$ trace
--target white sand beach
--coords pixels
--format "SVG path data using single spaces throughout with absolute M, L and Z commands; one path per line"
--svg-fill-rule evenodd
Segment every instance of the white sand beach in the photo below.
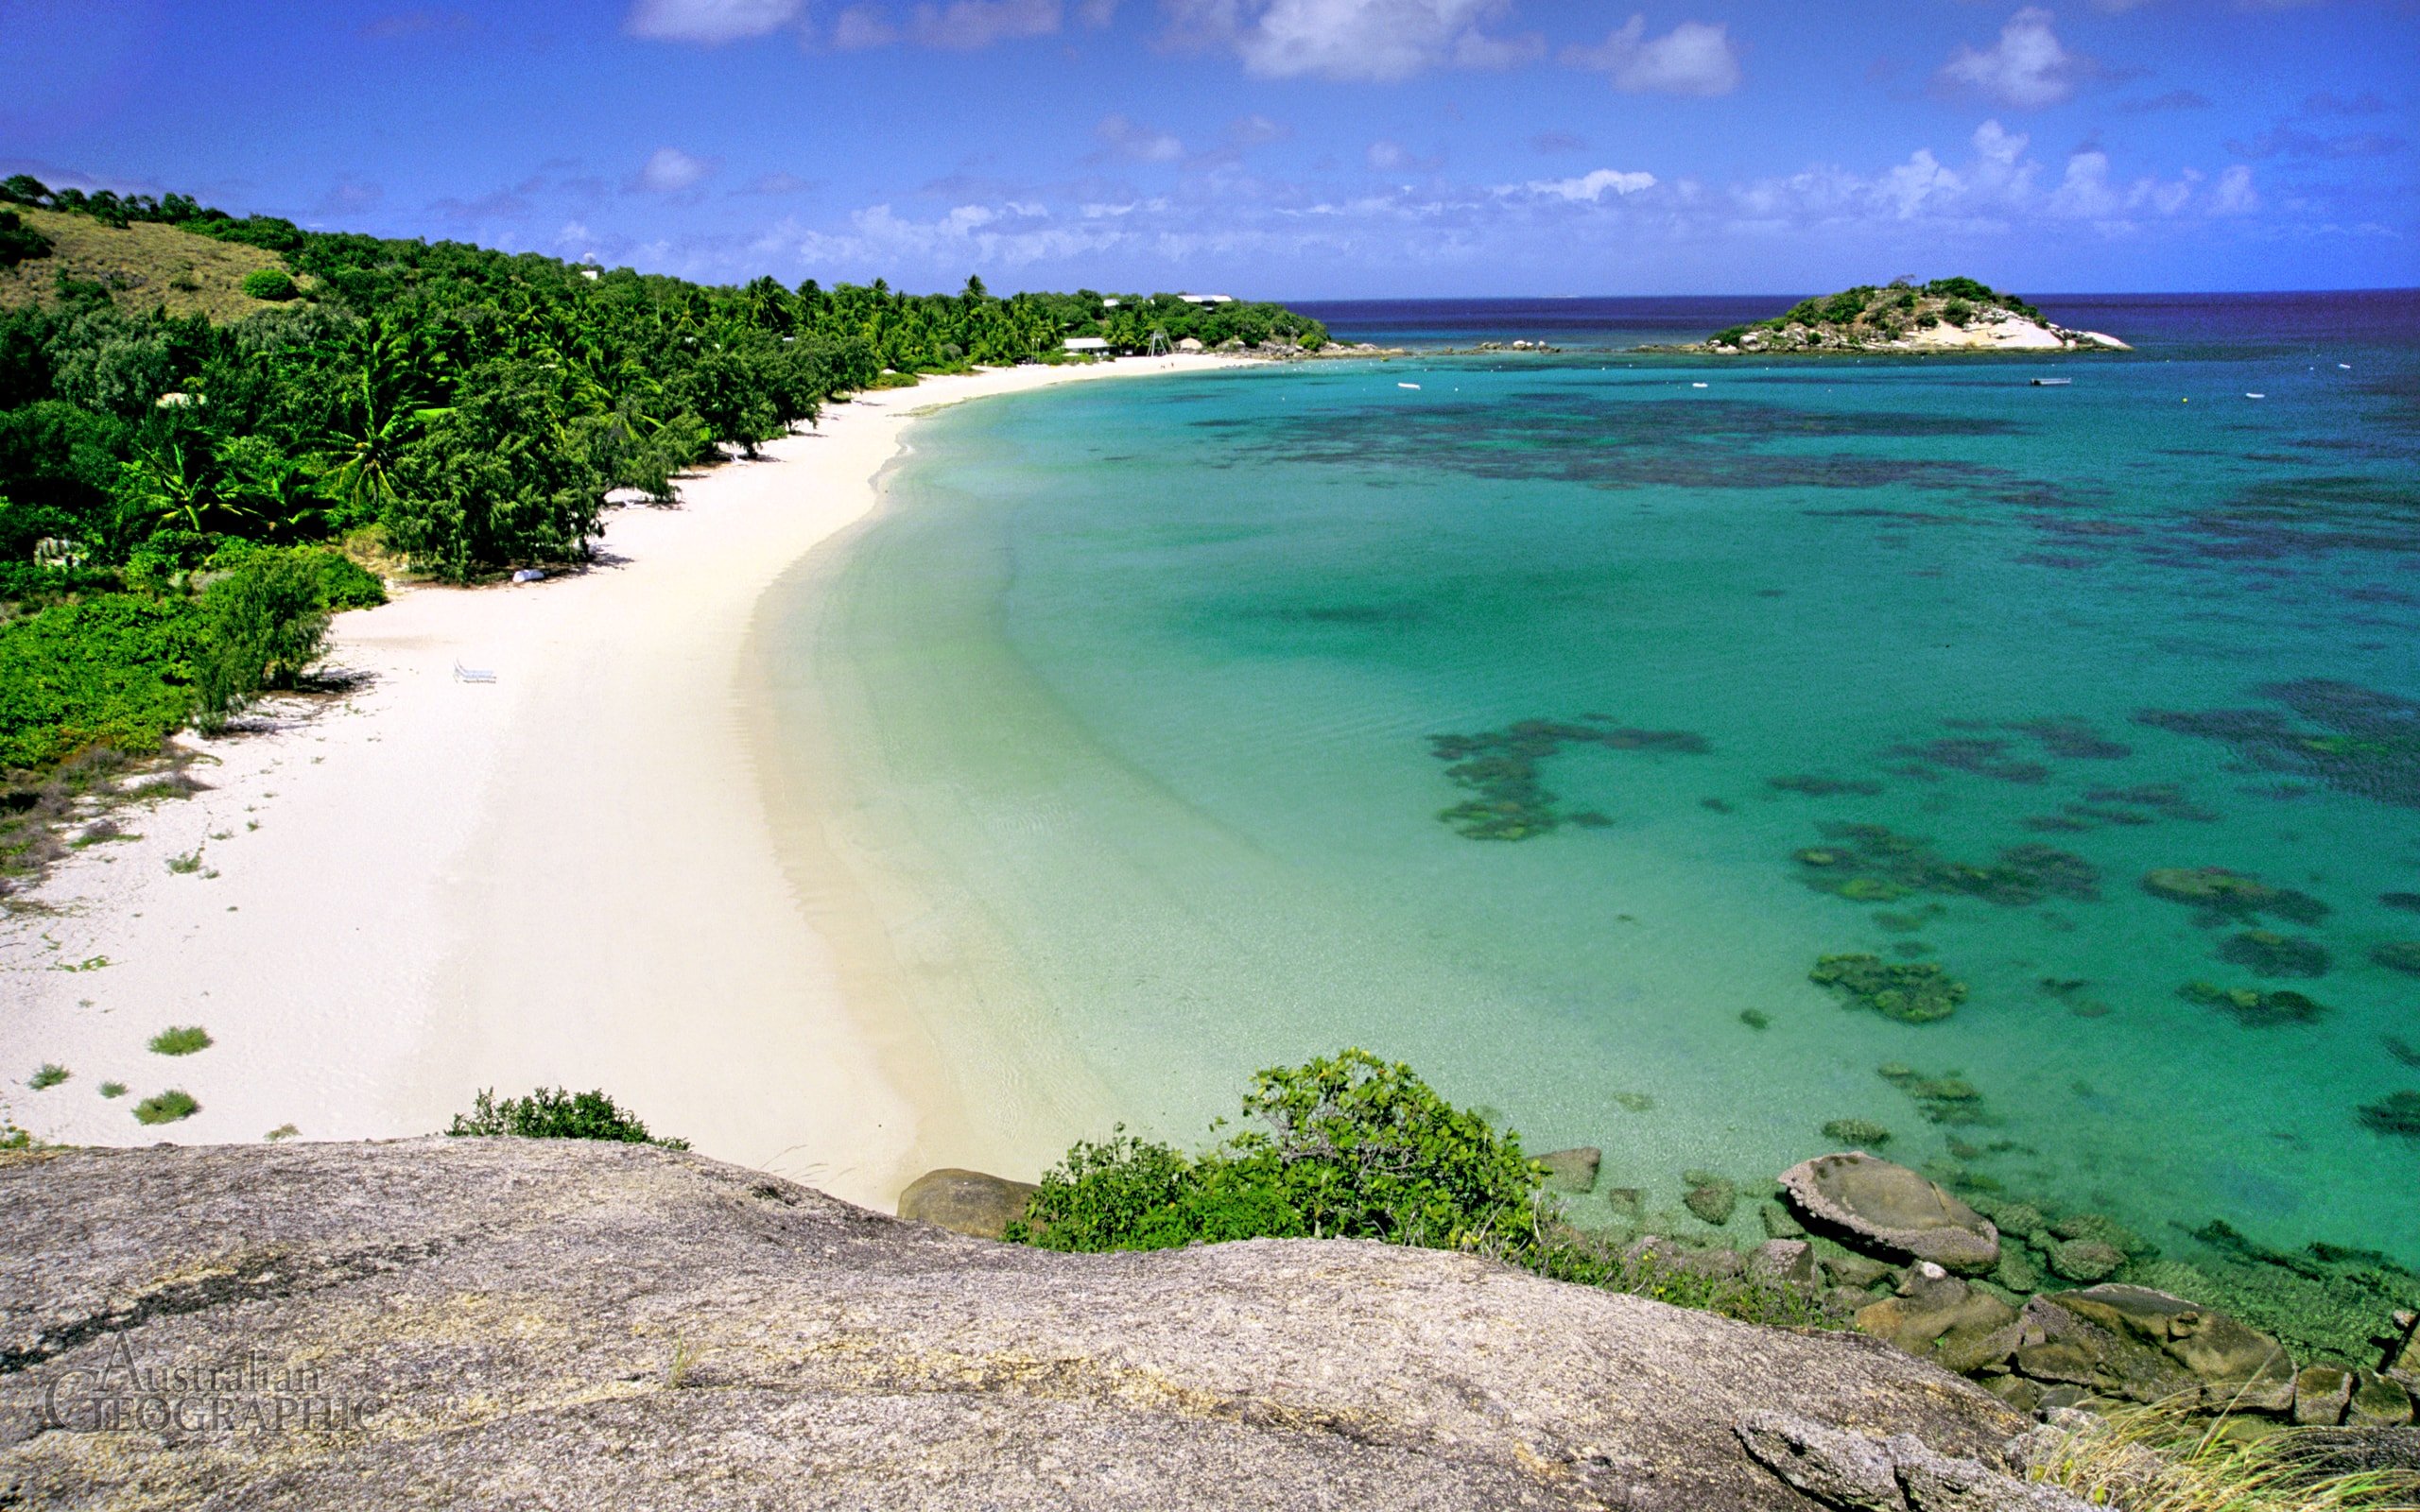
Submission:
M 772 848 L 746 730 L 743 656 L 758 598 L 789 566 L 868 510 L 916 412 L 1056 383 L 1207 368 L 1228 359 L 1175 356 L 1090 368 L 1016 368 L 872 394 L 830 411 L 820 427 L 683 484 L 682 508 L 614 511 L 594 570 L 541 582 L 474 590 L 408 588 L 389 606 L 338 617 L 330 664 L 367 675 L 357 693 L 307 713 L 281 706 L 274 729 L 195 743 L 208 791 L 120 816 L 138 838 L 77 850 L 0 930 L 0 1113 L 44 1140 L 104 1144 L 252 1142 L 289 1125 L 302 1140 L 411 1136 L 438 1130 L 481 1089 L 597 1088 L 704 1152 L 805 1180 L 851 1200 L 885 1206 L 907 1178 L 935 1088 L 903 1084 L 863 1006 L 843 1002 L 835 963 Z M 199 1101 L 198 1114 L 155 1129 L 131 1116 L 136 1100 L 173 1087 Z M 178 1058 L 147 1049 L 155 1033 L 180 1024 L 204 1027 L 212 1046 Z M 38 1091 L 26 1082 L 46 1062 L 70 1077 Z M 458 679 L 457 665 L 494 673 L 493 682 Z

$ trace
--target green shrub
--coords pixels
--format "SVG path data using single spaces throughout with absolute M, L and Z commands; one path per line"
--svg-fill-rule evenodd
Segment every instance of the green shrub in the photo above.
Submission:
M 13 212 L 0 212 L 0 267 L 13 266 L 23 261 L 50 255 L 53 249 L 50 241 Z
M 1481 1116 L 1453 1108 L 1406 1067 L 1350 1049 L 1338 1057 L 1260 1073 L 1242 1103 L 1247 1126 L 1198 1159 L 1117 1132 L 1106 1143 L 1080 1143 L 1043 1179 L 1012 1238 L 1062 1250 L 1136 1249 L 1247 1237 L 1352 1237 L 1420 1246 L 1508 1251 L 1533 1241 L 1538 1228 L 1538 1169 L 1522 1156 L 1517 1136 L 1495 1131 Z
M 241 292 L 252 299 L 270 301 L 285 301 L 296 298 L 298 290 L 291 276 L 284 270 L 265 268 L 247 274 L 241 282 Z
M 308 553 L 317 567 L 320 604 L 330 611 L 377 607 L 389 601 L 383 578 L 337 550 L 319 550 Z
M 1745 335 L 1749 328 L 1743 325 L 1735 325 L 1715 334 L 1710 339 L 1711 344 L 1721 346 L 1737 346 Z
M 65 1068 L 50 1063 L 44 1063 L 27 1080 L 28 1089 L 35 1091 L 43 1091 L 68 1080 L 71 1074 Z
M 688 1149 L 687 1141 L 654 1137 L 637 1117 L 622 1109 L 601 1090 L 571 1095 L 559 1089 L 541 1088 L 527 1096 L 497 1101 L 490 1089 L 476 1093 L 473 1113 L 456 1116 L 446 1132 L 452 1136 L 503 1136 L 549 1139 L 579 1139 L 648 1143 L 673 1149 Z
M 202 597 L 203 630 L 195 670 L 199 703 L 205 724 L 219 725 L 266 688 L 290 687 L 322 650 L 329 617 L 322 599 L 321 570 L 311 555 L 263 552 L 211 586 Z
M 113 1080 L 108 1080 L 99 1084 L 96 1090 L 104 1099 L 113 1099 L 123 1096 L 128 1090 L 124 1083 Z
M 104 746 L 136 753 L 152 751 L 189 717 L 195 702 L 188 671 L 199 636 L 199 616 L 191 604 L 123 594 L 105 594 L 53 606 L 0 626 L 0 769 L 43 770 L 89 747 Z
M 164 1056 L 179 1057 L 197 1053 L 211 1046 L 215 1042 L 210 1035 L 200 1026 L 170 1027 L 154 1036 L 147 1044 L 153 1053 Z
M 138 1122 L 147 1125 L 155 1125 L 182 1120 L 199 1111 L 199 1106 L 192 1096 L 181 1090 L 170 1090 L 140 1101 L 132 1110 Z
M 1754 1322 L 1835 1328 L 1841 1323 L 1805 1292 L 1764 1280 L 1710 1275 L 1656 1254 L 1629 1257 L 1607 1241 L 1568 1228 L 1542 1191 L 1544 1169 L 1523 1156 L 1518 1137 L 1447 1103 L 1408 1068 L 1350 1049 L 1336 1057 L 1258 1074 L 1242 1106 L 1250 1125 L 1197 1157 L 1115 1130 L 1106 1143 L 1080 1142 L 1040 1182 L 1022 1217 L 1005 1229 L 1010 1241 L 1062 1251 L 1143 1250 L 1258 1237 L 1358 1238 L 1484 1253 L 1556 1280 L 1639 1295 Z
M 1943 319 L 1955 326 L 1963 327 L 1974 315 L 1974 306 L 1962 299 L 1951 299 L 1945 303 L 1941 312 Z

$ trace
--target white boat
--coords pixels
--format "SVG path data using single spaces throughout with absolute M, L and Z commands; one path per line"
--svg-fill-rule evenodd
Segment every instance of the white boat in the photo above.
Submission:
M 1417 390 L 1421 388 L 1420 384 L 1406 382 L 1398 382 L 1396 386 L 1399 389 Z
M 1690 386 L 1694 388 L 1703 389 L 1709 386 L 1703 382 L 1693 382 Z
M 2244 396 L 2248 399 L 2256 400 L 2266 399 L 2265 393 L 2247 391 Z
M 2035 378 L 2029 381 L 2031 387 L 2066 387 L 2072 385 L 2072 380 L 2067 378 Z

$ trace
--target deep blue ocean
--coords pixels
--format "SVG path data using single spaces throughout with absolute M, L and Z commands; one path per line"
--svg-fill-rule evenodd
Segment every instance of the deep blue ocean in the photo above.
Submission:
M 1412 1063 L 1456 1099 L 1490 1108 L 1536 1147 L 1600 1145 L 1611 1187 L 1643 1189 L 1651 1223 L 1685 1230 L 1683 1172 L 1720 1171 L 1752 1190 L 1862 1120 L 1861 1140 L 1980 1197 L 2116 1218 L 2145 1241 L 2131 1279 L 2218 1295 L 2245 1246 L 2355 1246 L 2420 1266 L 2420 293 L 2038 298 L 2048 316 L 2134 343 L 2134 353 L 1934 359 L 1701 359 L 1630 352 L 1783 308 L 1789 299 L 1425 301 L 1312 306 L 1339 336 L 1419 346 L 1546 339 L 1558 355 L 1307 364 L 1068 388 L 947 411 L 918 430 L 883 516 L 805 574 L 780 643 L 791 738 L 842 774 L 820 816 L 869 879 L 895 986 L 971 1109 L 965 1163 L 1035 1166 L 1114 1121 L 1189 1143 L 1258 1069 L 1354 1043 Z M 1747 1203 L 1728 1237 L 1762 1237 Z

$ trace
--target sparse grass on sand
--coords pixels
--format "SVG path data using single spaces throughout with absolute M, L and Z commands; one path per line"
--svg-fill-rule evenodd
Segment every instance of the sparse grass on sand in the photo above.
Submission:
M 199 1110 L 199 1104 L 186 1091 L 172 1089 L 143 1100 L 135 1106 L 134 1114 L 137 1121 L 147 1125 L 155 1125 L 175 1122 L 190 1116 Z
M 45 1063 L 39 1068 L 27 1081 L 28 1089 L 35 1091 L 43 1091 L 68 1080 L 71 1074 L 68 1070 L 54 1063 Z
M 193 1054 L 209 1047 L 215 1042 L 212 1038 L 201 1026 L 180 1026 L 166 1029 L 153 1037 L 148 1047 L 153 1053 L 164 1056 L 183 1056 Z
M 2036 1478 L 2078 1494 L 2095 1504 L 2123 1507 L 2128 1512 L 2402 1512 L 2420 1504 L 2420 1474 L 2397 1470 L 2329 1471 L 2321 1453 L 2322 1430 L 2288 1428 L 2228 1417 L 2194 1418 L 2179 1407 L 2157 1405 L 2117 1412 L 2072 1435 L 2048 1462 L 2036 1467 Z
M 124 1083 L 113 1080 L 107 1080 L 99 1084 L 97 1089 L 99 1095 L 106 1099 L 113 1099 L 124 1096 L 129 1089 Z

